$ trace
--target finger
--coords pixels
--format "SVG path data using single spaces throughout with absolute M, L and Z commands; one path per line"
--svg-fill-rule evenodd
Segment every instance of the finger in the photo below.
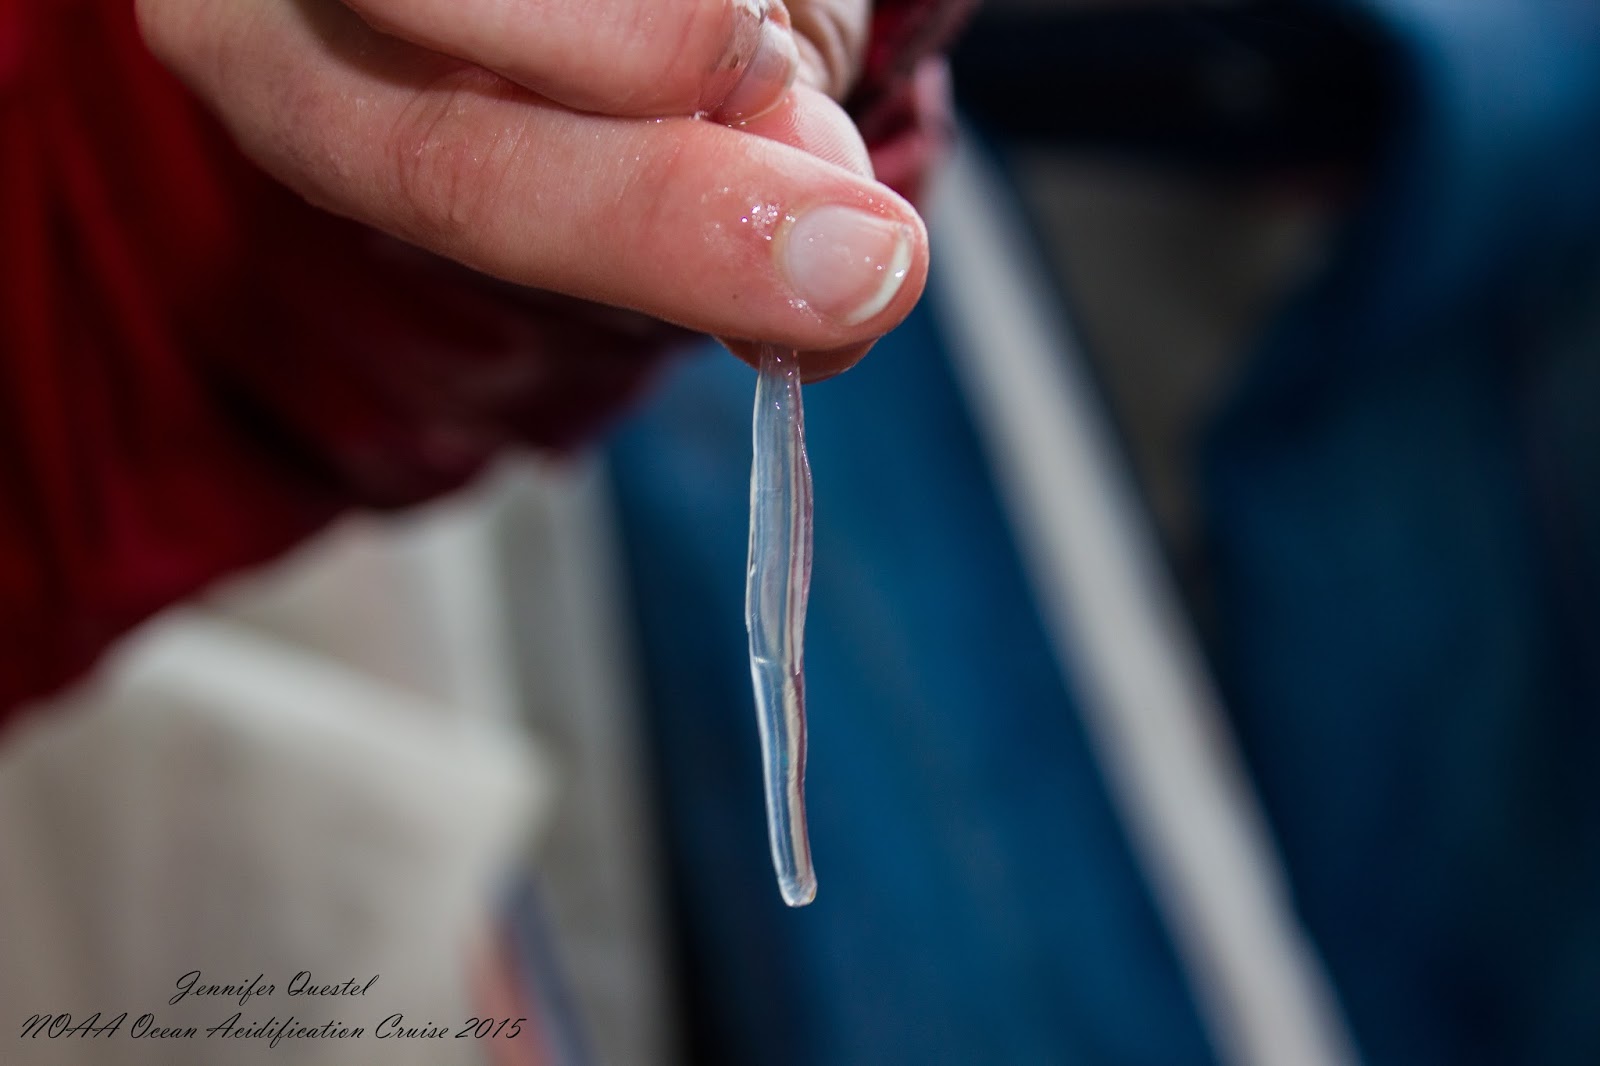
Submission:
M 840 107 L 810 99 L 802 89 L 773 111 L 742 126 L 745 131 L 800 148 L 819 158 L 867 178 L 873 177 L 873 168 L 868 151 L 854 123 Z M 800 358 L 803 381 L 811 384 L 837 375 L 861 360 L 873 346 L 874 341 L 868 340 L 831 350 L 802 352 Z M 722 338 L 722 343 L 735 355 L 756 369 L 760 366 L 760 342 Z
M 815 90 L 800 86 L 776 107 L 758 118 L 740 124 L 741 131 L 798 148 L 817 158 L 870 180 L 874 178 L 874 170 L 868 150 L 854 122 L 841 107 Z
M 913 208 L 885 188 L 798 148 L 709 122 L 685 118 L 638 121 L 579 114 L 550 104 L 486 72 L 437 58 L 375 33 L 334 2 L 146 0 L 141 10 L 150 39 L 219 109 L 249 153 L 309 199 L 504 279 L 644 312 L 713 335 L 771 340 L 804 350 L 834 350 L 879 336 L 907 313 L 924 285 L 927 257 L 925 231 Z M 817 93 L 796 90 L 796 108 L 834 107 Z
M 379 30 L 495 71 L 541 95 L 577 109 L 622 116 L 715 113 L 723 121 L 738 121 L 760 113 L 779 101 L 798 70 L 798 52 L 783 0 L 444 0 L 344 0 Z
M 871 0 L 798 0 L 790 13 L 800 54 L 800 81 L 827 94 L 837 100 L 843 100 L 853 86 L 861 70 L 870 28 Z
M 876 343 L 876 339 L 853 344 L 830 351 L 800 351 L 801 378 L 803 384 L 815 384 L 837 376 L 859 363 Z M 717 338 L 731 353 L 754 369 L 760 370 L 762 344 L 758 342 L 724 338 Z

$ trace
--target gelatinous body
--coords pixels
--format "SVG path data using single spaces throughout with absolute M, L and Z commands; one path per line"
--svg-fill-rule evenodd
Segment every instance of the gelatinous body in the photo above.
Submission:
M 811 567 L 812 541 L 812 489 L 805 444 L 799 366 L 795 352 L 768 345 L 762 347 L 754 413 L 746 612 L 751 668 L 758 714 L 770 843 L 781 894 L 787 905 L 799 907 L 812 902 L 816 889 L 804 809 L 806 734 L 803 668 L 803 635 Z

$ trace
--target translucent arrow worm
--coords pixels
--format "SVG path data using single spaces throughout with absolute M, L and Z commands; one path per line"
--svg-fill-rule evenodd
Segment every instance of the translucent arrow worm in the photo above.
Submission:
M 762 346 L 754 409 L 746 611 L 750 661 L 759 724 L 770 847 L 782 897 L 790 907 L 804 906 L 815 898 L 816 884 L 807 830 L 804 794 L 806 747 L 803 638 L 812 560 L 812 484 L 806 452 L 799 366 L 796 352 L 771 345 Z

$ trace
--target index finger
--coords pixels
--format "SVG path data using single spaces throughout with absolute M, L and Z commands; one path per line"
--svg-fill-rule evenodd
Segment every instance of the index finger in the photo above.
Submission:
M 685 115 L 709 111 L 722 121 L 742 121 L 772 108 L 794 80 L 800 59 L 784 0 L 363 0 L 344 1 L 379 30 L 489 69 L 552 100 L 576 109 L 618 116 Z

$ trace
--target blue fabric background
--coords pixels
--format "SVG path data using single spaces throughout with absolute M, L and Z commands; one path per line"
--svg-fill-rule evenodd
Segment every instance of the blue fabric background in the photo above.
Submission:
M 1285 314 L 1211 436 L 1206 468 L 1220 617 L 1218 648 L 1228 697 L 1286 855 L 1305 917 L 1327 958 L 1371 1066 L 1600 1063 L 1600 585 L 1600 96 L 1600 6 L 1553 0 L 1374 0 L 1370 5 L 1404 48 L 1409 90 L 1375 183 L 1343 234 L 1330 271 Z
M 1577 1066 L 1600 1061 L 1600 4 L 1570 0 L 1365 0 L 1397 44 L 1404 69 L 1389 146 L 1339 237 L 1329 270 L 1285 309 L 1209 434 L 1201 463 L 1214 581 L 1213 649 L 1226 698 L 1285 857 L 1303 918 L 1324 954 L 1369 1066 Z M 1169 944 L 1137 873 L 1047 646 L 936 333 L 921 311 L 855 372 L 806 393 L 819 505 L 808 680 L 813 716 L 810 798 L 821 893 L 813 909 L 785 912 L 768 869 L 741 616 L 751 373 L 724 356 L 688 364 L 614 452 L 651 698 L 663 805 L 700 1027 L 697 1062 L 837 1065 L 903 1063 L 1183 1066 L 1213 1061 Z
M 921 310 L 846 378 L 807 389 L 808 438 L 817 491 L 814 577 L 807 635 L 807 690 L 811 719 L 808 796 L 820 896 L 811 907 L 790 912 L 780 903 L 768 857 L 742 613 L 753 373 L 724 354 L 685 365 L 655 404 L 620 440 L 613 457 L 635 584 L 671 856 L 680 891 L 701 1031 L 695 1063 L 828 1064 L 1120 1063 L 1177 1066 L 1212 1062 L 1164 933 L 1134 867 L 1047 645 L 929 314 Z

